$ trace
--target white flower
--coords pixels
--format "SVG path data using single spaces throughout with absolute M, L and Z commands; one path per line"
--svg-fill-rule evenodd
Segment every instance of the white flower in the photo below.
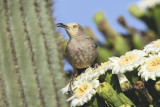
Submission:
M 149 54 L 149 53 L 156 54 L 160 52 L 160 39 L 159 39 L 155 41 L 154 41 L 149 44 L 145 46 L 143 51 L 144 51 Z
M 78 80 L 80 79 L 80 76 L 79 76 L 73 80 L 73 84 L 70 84 L 70 83 L 65 86 L 67 87 L 65 87 L 60 90 L 62 93 L 63 94 L 68 94 L 71 90 L 75 90 L 76 89 L 78 84 L 79 84 Z
M 119 58 L 120 57 L 115 57 L 109 58 L 110 62 L 109 67 L 109 69 L 112 69 L 112 74 L 116 74 L 123 73 L 130 71 L 132 71 L 136 68 L 143 64 L 145 60 L 146 53 L 140 50 L 134 50 L 129 52 L 128 52 L 124 55 Z
M 102 75 L 106 73 L 104 72 L 108 70 L 108 67 L 109 61 L 107 62 L 101 63 L 100 67 L 99 65 L 98 68 L 94 69 L 91 73 L 90 71 L 89 78 L 92 79 L 98 79 L 100 75 Z
M 67 101 L 71 101 L 71 107 L 81 106 L 90 100 L 91 100 L 92 96 L 95 95 L 96 91 L 96 89 L 99 85 L 99 81 L 95 79 L 96 80 L 87 80 L 83 79 L 85 80 L 81 81 L 81 83 L 78 88 L 74 91 L 74 95 L 70 97 Z
M 92 73 L 94 70 L 92 67 L 90 67 L 86 69 L 84 75 L 88 75 Z M 82 74 L 82 76 L 83 76 L 83 75 Z
M 68 94 L 69 90 L 69 84 L 66 84 L 68 85 L 60 90 L 62 93 L 63 94 Z
M 156 55 L 150 55 L 147 59 L 146 57 L 146 61 L 145 64 L 140 67 L 139 69 L 138 76 L 142 75 L 140 76 L 145 79 L 147 82 L 148 80 L 149 79 L 156 80 L 156 77 L 160 77 L 160 56 Z
M 76 90 L 79 86 L 80 83 L 81 85 L 81 81 L 86 80 L 90 80 L 89 76 L 94 70 L 94 69 L 90 67 L 86 69 L 84 73 L 82 73 L 74 79 L 72 84 L 70 86 L 70 83 L 65 86 L 67 87 L 65 87 L 60 90 L 62 93 L 63 94 L 67 94 L 71 91 L 72 91 Z
M 88 79 L 88 75 L 86 73 L 82 73 L 74 79 L 72 84 L 70 84 L 70 83 L 65 86 L 67 87 L 65 87 L 60 90 L 62 93 L 63 94 L 67 94 L 71 91 L 77 90 L 75 89 L 79 86 L 80 82 L 78 81 L 82 81 L 84 78 L 85 80 Z M 88 68 L 88 70 L 90 69 L 92 68 Z
M 138 2 L 137 1 L 137 5 L 141 10 L 146 11 L 147 11 L 148 8 L 152 8 L 156 6 L 154 5 L 160 4 L 160 0 L 142 0 Z

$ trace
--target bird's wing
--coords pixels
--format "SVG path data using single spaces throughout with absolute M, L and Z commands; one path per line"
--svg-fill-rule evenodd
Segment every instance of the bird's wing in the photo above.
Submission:
M 86 40 L 87 39 L 89 39 L 91 43 L 96 49 L 98 47 L 98 43 L 90 36 L 87 36 Z M 94 44 L 95 45 L 93 45 L 93 44 Z

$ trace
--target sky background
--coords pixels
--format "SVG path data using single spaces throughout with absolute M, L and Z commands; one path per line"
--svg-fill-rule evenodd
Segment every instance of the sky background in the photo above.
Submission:
M 119 24 L 118 25 L 117 18 L 120 16 L 124 16 L 126 20 L 126 21 L 129 25 L 139 29 L 141 30 L 145 30 L 146 28 L 146 27 L 143 22 L 135 18 L 129 13 L 128 9 L 130 5 L 139 1 L 141 0 L 55 0 L 53 10 L 54 8 L 54 13 L 55 23 L 70 23 L 74 22 L 78 23 L 83 26 L 91 28 L 98 38 L 103 44 L 104 40 L 104 39 L 100 32 L 98 30 L 93 20 L 93 14 L 99 11 L 102 11 L 106 16 L 107 21 L 108 21 L 114 30 L 121 33 L 127 33 L 127 30 L 124 28 Z M 70 39 L 69 38 L 64 30 L 64 29 L 57 28 L 57 29 L 66 39 Z M 67 66 L 69 65 L 65 65 L 65 69 L 70 69 L 72 68 Z M 63 62 L 66 63 L 66 61 Z

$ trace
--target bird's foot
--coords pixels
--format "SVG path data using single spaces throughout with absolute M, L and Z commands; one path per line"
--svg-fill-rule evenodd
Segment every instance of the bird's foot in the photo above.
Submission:
M 68 89 L 70 94 L 74 93 L 73 92 L 72 87 L 73 83 L 72 79 L 69 84 L 69 89 Z
M 72 89 L 73 83 L 74 81 L 77 76 L 77 75 L 76 73 L 70 82 L 69 87 L 69 91 L 72 95 L 73 91 Z

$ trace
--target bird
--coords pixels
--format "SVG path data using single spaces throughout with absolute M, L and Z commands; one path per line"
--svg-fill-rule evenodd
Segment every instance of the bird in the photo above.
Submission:
M 57 23 L 57 27 L 61 27 L 65 29 L 65 30 L 69 36 L 69 40 L 67 44 L 66 49 L 67 58 L 69 62 L 72 66 L 75 74 L 71 81 L 73 81 L 74 77 L 75 79 L 77 75 L 78 74 L 77 69 L 82 69 L 90 67 L 94 62 L 97 57 L 98 54 L 97 49 L 98 44 L 97 43 L 92 37 L 88 35 L 80 24 L 76 23 L 71 23 L 65 24 L 61 23 Z

